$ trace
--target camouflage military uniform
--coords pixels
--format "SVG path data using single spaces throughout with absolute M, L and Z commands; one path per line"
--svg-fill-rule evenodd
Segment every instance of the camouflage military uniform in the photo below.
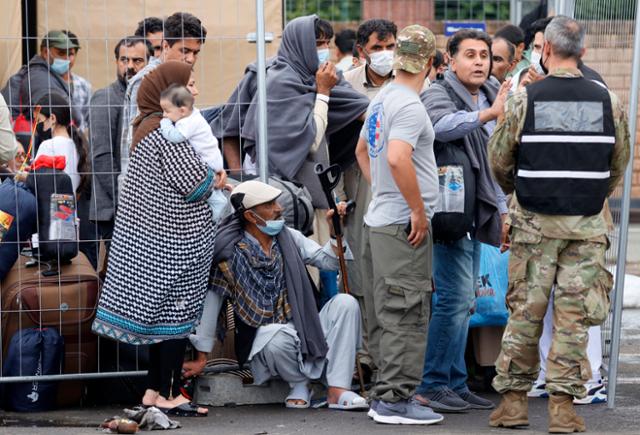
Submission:
M 501 393 L 509 391 L 529 391 L 539 372 L 538 344 L 551 288 L 555 282 L 553 338 L 547 363 L 546 388 L 550 393 L 563 393 L 580 398 L 586 395 L 584 384 L 592 375 L 586 352 L 589 326 L 600 324 L 606 319 L 609 307 L 609 292 L 612 286 L 612 276 L 605 268 L 605 252 L 608 247 L 606 235 L 611 218 L 607 206 L 595 216 L 552 216 L 531 212 L 520 207 L 515 193 L 507 221 L 511 226 L 511 255 L 509 265 L 509 288 L 507 296 L 510 318 L 502 340 L 502 349 L 496 364 L 497 375 L 493 381 L 494 388 Z M 527 93 L 523 91 L 514 95 L 506 104 L 506 117 L 498 124 L 488 145 L 491 165 L 495 178 L 506 193 L 514 192 L 514 176 L 518 143 L 524 125 L 527 106 Z M 620 181 L 629 158 L 629 134 L 626 116 L 616 96 L 610 92 L 615 126 L 615 143 L 610 172 L 609 195 Z M 582 74 L 576 69 L 557 69 L 552 75 L 560 77 L 574 77 Z

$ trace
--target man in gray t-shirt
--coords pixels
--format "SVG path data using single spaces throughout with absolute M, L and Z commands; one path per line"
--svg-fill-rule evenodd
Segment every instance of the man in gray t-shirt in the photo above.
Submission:
M 370 227 L 378 227 L 397 224 L 407 224 L 410 218 L 411 210 L 393 175 L 389 160 L 389 145 L 398 141 L 408 144 L 412 148 L 411 159 L 416 172 L 401 175 L 416 178 L 423 203 L 424 209 L 429 217 L 433 215 L 438 197 L 438 181 L 437 168 L 433 149 L 434 131 L 426 111 L 417 93 L 412 89 L 401 83 L 393 82 L 379 92 L 370 105 L 361 134 L 367 145 L 370 164 L 372 199 L 365 217 L 365 223 Z
M 429 408 L 411 400 L 421 376 L 427 337 L 428 318 L 431 296 L 431 257 L 432 243 L 429 227 L 429 218 L 434 212 L 438 195 L 438 174 L 433 150 L 434 130 L 418 95 L 432 64 L 435 53 L 435 37 L 427 28 L 413 24 L 398 33 L 393 65 L 396 74 L 393 82 L 380 91 L 371 103 L 356 151 L 358 162 L 364 176 L 372 185 L 372 199 L 365 217 L 365 231 L 361 255 L 363 289 L 367 314 L 370 352 L 379 371 L 372 393 L 371 414 L 376 422 L 391 424 L 432 424 L 444 419 Z

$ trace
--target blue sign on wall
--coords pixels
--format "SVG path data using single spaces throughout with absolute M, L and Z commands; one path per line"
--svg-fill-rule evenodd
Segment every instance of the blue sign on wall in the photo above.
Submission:
M 459 30 L 464 29 L 472 29 L 481 31 L 486 32 L 486 22 L 461 22 L 445 21 L 445 36 L 450 37 Z

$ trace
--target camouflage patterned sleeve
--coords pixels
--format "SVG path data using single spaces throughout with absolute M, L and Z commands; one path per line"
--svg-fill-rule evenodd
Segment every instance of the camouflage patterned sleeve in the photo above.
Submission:
M 503 119 L 499 121 L 491 137 L 488 145 L 489 157 L 490 163 L 494 177 L 506 195 L 514 191 L 514 173 L 516 160 L 518 140 L 523 127 L 526 113 L 527 101 L 527 95 L 525 91 L 517 93 L 506 102 L 505 109 L 505 115 Z
M 627 115 L 618 98 L 614 93 L 610 92 L 615 128 L 615 144 L 611 164 L 609 183 L 609 196 L 614 191 L 623 176 L 630 157 L 630 136 Z

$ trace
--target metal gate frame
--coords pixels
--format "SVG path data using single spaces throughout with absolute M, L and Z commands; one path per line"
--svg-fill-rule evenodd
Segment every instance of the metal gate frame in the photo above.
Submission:
M 630 161 L 625 172 L 621 208 L 621 220 L 619 228 L 620 240 L 618 245 L 615 284 L 613 293 L 612 330 L 612 337 L 610 349 L 609 383 L 608 390 L 608 408 L 615 408 L 618 375 L 622 308 L 627 249 L 633 163 L 636 136 L 638 105 L 638 94 L 640 83 L 640 18 L 640 0 L 636 6 L 631 89 L 629 111 L 629 128 L 632 135 Z M 256 22 L 257 36 L 256 45 L 258 78 L 257 85 L 259 112 L 259 134 L 257 144 L 259 157 L 259 173 L 261 180 L 266 181 L 268 177 L 268 160 L 266 86 L 266 40 L 264 10 L 264 0 L 256 0 Z M 22 382 L 91 379 L 125 376 L 145 376 L 147 371 L 120 371 L 118 372 L 87 373 L 34 376 L 0 377 L 0 384 Z M 562 5 L 562 10 L 572 16 L 575 8 L 575 0 L 562 0 L 557 2 Z

